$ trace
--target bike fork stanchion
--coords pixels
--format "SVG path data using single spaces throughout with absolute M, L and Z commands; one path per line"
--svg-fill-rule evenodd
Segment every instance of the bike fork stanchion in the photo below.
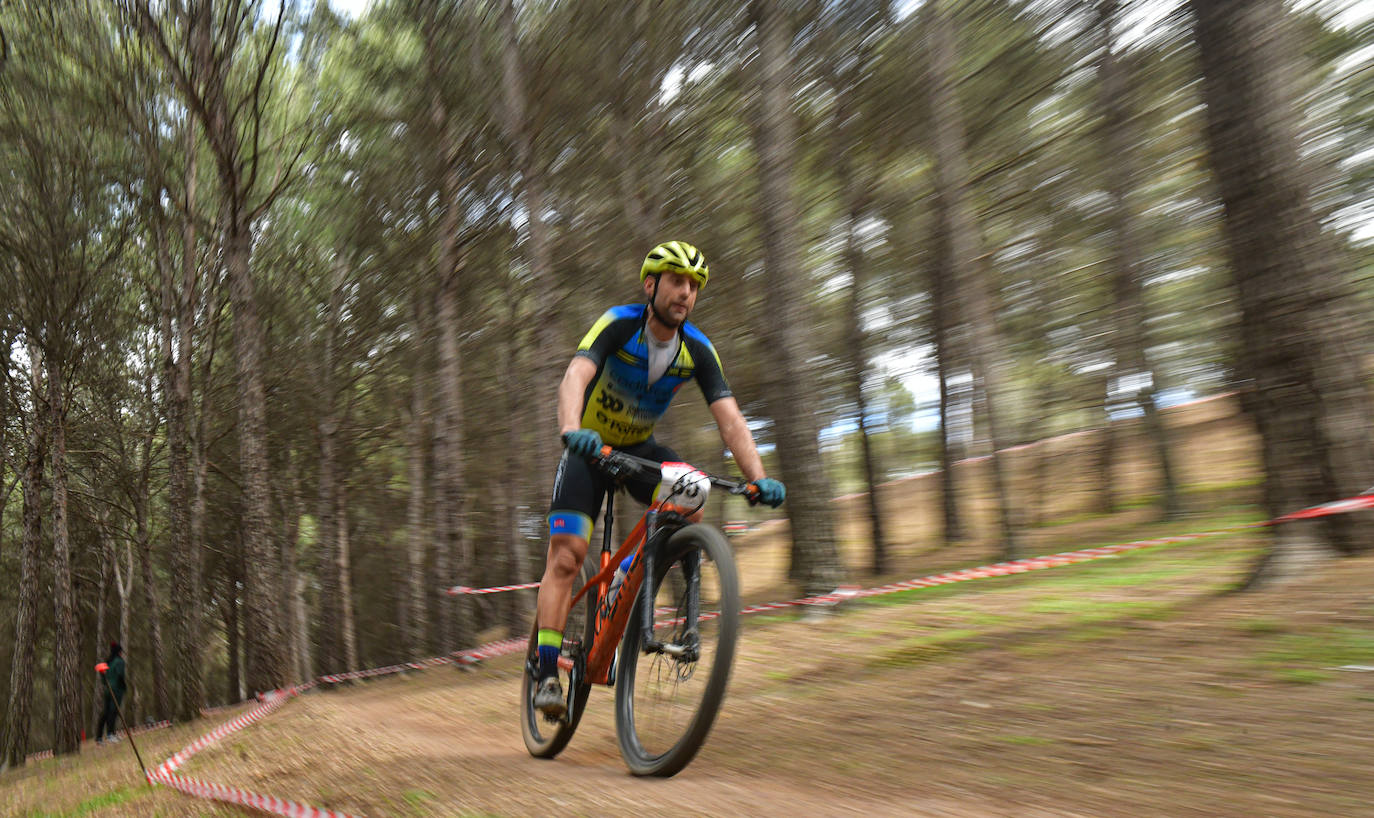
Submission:
M 695 661 L 699 658 L 700 646 L 700 638 L 694 646 L 689 635 L 696 632 L 699 624 L 700 608 L 701 554 L 697 551 L 689 551 L 683 562 L 686 582 L 686 603 L 685 620 L 680 631 L 684 646 L 689 651 L 682 656 L 687 661 Z
M 641 642 L 642 652 L 646 654 L 661 651 L 662 644 L 654 638 L 654 602 L 657 590 L 655 586 L 655 561 L 657 546 L 658 524 L 658 512 L 651 511 L 646 514 L 646 526 L 643 550 L 643 578 L 639 595 L 642 637 Z

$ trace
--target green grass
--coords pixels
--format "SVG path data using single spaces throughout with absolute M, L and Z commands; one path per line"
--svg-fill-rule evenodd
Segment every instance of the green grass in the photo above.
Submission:
M 935 601 L 965 594 L 988 593 L 1019 589 L 1024 581 L 1033 581 L 1045 588 L 1065 592 L 1106 588 L 1123 588 L 1155 584 L 1206 572 L 1216 568 L 1243 564 L 1255 551 L 1254 547 L 1214 549 L 1198 548 L 1203 545 L 1237 535 L 1231 533 L 1201 540 L 1159 545 L 1113 557 L 1102 558 L 1074 565 L 923 588 L 917 588 L 865 599 L 861 604 L 878 605 L 903 605 L 918 598 L 922 601 Z M 1128 541 L 1153 539 L 1253 522 L 1258 519 L 1252 510 L 1239 511 L 1207 518 L 1160 523 L 1131 529 L 1137 534 Z M 1061 547 L 1048 546 L 1037 556 L 1126 541 L 1111 538 L 1095 543 L 1066 543 Z M 953 565 L 932 574 L 978 567 L 994 560 Z M 1161 555 L 1168 555 L 1171 559 L 1161 560 Z
M 936 660 L 943 657 L 988 647 L 978 639 L 984 632 L 974 629 L 949 629 L 932 634 L 907 638 L 868 661 L 868 666 L 888 668 L 908 667 Z
M 1346 665 L 1374 663 L 1374 632 L 1341 627 L 1331 627 L 1300 633 L 1283 633 L 1275 636 L 1269 648 L 1255 657 L 1255 663 L 1275 678 L 1286 683 L 1302 685 L 1319 683 L 1334 678 L 1334 668 Z
M 1286 625 L 1278 620 L 1266 616 L 1237 623 L 1234 628 L 1244 635 L 1253 637 L 1270 636 L 1285 633 L 1288 629 Z
M 145 786 L 125 787 L 88 798 L 69 811 L 54 813 L 30 813 L 31 818 L 73 818 L 90 814 L 104 808 L 128 802 L 149 792 L 149 788 Z

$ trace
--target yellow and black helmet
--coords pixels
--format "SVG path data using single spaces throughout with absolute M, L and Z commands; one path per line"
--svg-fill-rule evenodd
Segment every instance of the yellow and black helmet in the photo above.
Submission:
M 667 272 L 683 274 L 691 277 L 703 288 L 709 279 L 709 269 L 701 252 L 691 244 L 679 241 L 669 241 L 655 247 L 646 257 L 641 270 L 641 282 L 651 275 L 657 275 Z

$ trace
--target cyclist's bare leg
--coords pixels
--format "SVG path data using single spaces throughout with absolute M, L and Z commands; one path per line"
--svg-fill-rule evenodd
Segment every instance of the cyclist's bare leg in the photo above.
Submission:
M 588 540 L 574 535 L 558 534 L 550 537 L 545 569 L 538 592 L 536 619 L 539 628 L 562 631 L 566 623 L 573 584 L 588 550 Z
M 562 632 L 568 617 L 572 587 L 588 548 L 588 541 L 580 536 L 565 534 L 551 535 L 545 570 L 537 597 L 536 612 L 539 664 L 539 679 L 534 698 L 534 706 L 551 719 L 562 717 L 566 711 L 562 690 L 556 675 L 556 668 Z

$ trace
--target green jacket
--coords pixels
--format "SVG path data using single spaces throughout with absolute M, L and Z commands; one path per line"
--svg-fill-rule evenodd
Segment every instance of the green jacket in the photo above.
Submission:
M 108 662 L 108 669 L 105 674 L 106 681 L 109 687 L 107 695 L 112 691 L 116 701 L 122 702 L 126 692 L 126 665 L 122 656 L 117 656 L 112 660 Z

